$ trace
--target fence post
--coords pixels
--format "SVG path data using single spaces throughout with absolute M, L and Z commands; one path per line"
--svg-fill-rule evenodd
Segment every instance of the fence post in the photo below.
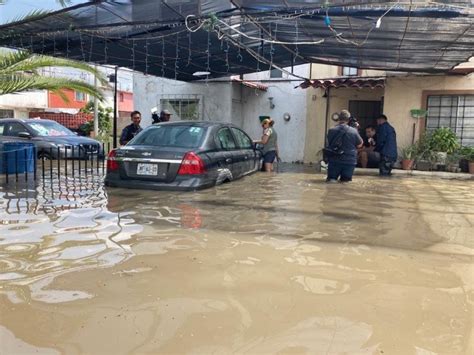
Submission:
M 37 151 L 36 146 L 33 146 L 33 151 L 34 167 L 34 181 L 38 180 L 37 179 Z
M 72 175 L 73 179 L 75 175 L 74 168 L 75 170 L 75 162 L 74 164 L 75 160 L 74 149 L 74 145 L 72 145 Z
M 27 163 L 28 159 L 27 155 L 28 151 L 27 153 L 27 149 L 28 148 L 24 147 L 24 156 L 25 172 L 25 180 L 27 183 L 28 179 L 28 165 Z
M 54 148 L 50 147 L 50 179 L 52 184 L 53 178 L 53 165 L 52 167 L 53 163 L 53 149 Z
M 19 179 L 18 176 L 18 149 L 15 149 L 15 173 L 16 181 L 17 183 Z
M 57 174 L 58 176 L 58 180 L 60 177 L 60 162 L 61 164 L 60 157 L 60 149 L 58 145 L 57 150 L 57 166 L 58 170 Z

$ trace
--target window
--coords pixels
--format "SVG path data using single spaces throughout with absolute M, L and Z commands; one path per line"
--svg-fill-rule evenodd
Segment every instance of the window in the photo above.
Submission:
M 239 147 L 243 149 L 251 149 L 252 147 L 253 146 L 252 141 L 244 132 L 239 129 L 235 128 L 231 128 L 233 133 L 235 136 Z
M 222 149 L 227 150 L 234 149 L 236 148 L 236 144 L 232 135 L 231 131 L 227 128 L 222 128 L 224 129 L 219 130 L 217 134 L 217 139 L 219 144 Z
M 135 138 L 132 141 L 134 145 L 147 145 L 160 146 L 184 148 L 196 148 L 200 145 L 206 131 L 206 128 L 190 125 L 169 125 L 165 126 L 154 126 L 146 130 Z
M 270 78 L 281 78 L 283 77 L 282 73 L 283 74 L 281 70 L 277 69 L 271 69 L 270 72 Z
M 13 136 L 17 137 L 20 132 L 28 132 L 28 131 L 22 124 L 18 123 L 14 122 L 16 123 L 11 123 L 7 124 L 5 129 L 4 134 L 6 136 Z
M 119 96 L 119 100 L 120 102 L 124 102 L 124 93 L 120 93 Z
M 82 92 L 75 91 L 75 101 L 79 101 L 81 102 L 86 101 L 86 94 Z
M 462 145 L 474 146 L 474 95 L 433 95 L 428 97 L 427 104 L 428 112 L 426 126 L 427 131 L 430 132 L 438 128 L 443 127 L 451 128 L 459 138 Z
M 346 67 L 346 66 L 342 68 L 342 75 L 345 76 L 357 76 L 358 74 L 358 69 L 354 67 Z
M 200 99 L 192 98 L 183 98 L 181 99 L 161 99 L 161 109 L 164 110 L 166 109 L 172 112 L 172 115 L 178 119 L 183 120 L 200 120 Z
M 0 109 L 0 119 L 7 118 L 14 118 L 14 111 L 12 110 L 8 110 Z
M 3 135 L 4 131 L 5 125 L 4 123 L 0 123 L 0 136 Z

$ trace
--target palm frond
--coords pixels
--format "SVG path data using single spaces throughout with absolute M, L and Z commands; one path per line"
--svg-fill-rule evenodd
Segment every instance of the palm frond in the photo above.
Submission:
M 37 19 L 42 17 L 51 13 L 52 11 L 48 10 L 36 9 L 24 15 L 15 17 L 6 23 L 1 26 L 7 25 L 5 26 L 19 22 L 29 21 Z
M 63 78 L 45 77 L 44 76 L 28 75 L 19 73 L 15 74 L 0 74 L 0 95 L 20 92 L 32 90 L 47 90 L 59 93 L 59 91 L 65 88 L 85 93 L 98 98 L 99 100 L 103 101 L 104 99 L 102 92 L 94 87 L 94 86 L 82 81 Z
M 46 67 L 66 67 L 78 69 L 95 75 L 100 82 L 105 85 L 107 81 L 104 75 L 94 67 L 86 63 L 74 60 L 62 58 L 57 58 L 48 56 L 32 54 L 26 51 L 19 51 L 17 52 L 12 52 L 6 53 L 2 56 L 0 56 L 0 74 L 4 74 L 6 75 L 21 72 L 34 72 L 38 69 Z

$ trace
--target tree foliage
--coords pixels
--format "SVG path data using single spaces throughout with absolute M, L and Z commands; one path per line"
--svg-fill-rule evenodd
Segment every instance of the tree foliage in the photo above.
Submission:
M 106 136 L 110 134 L 112 123 L 112 117 L 113 109 L 109 107 L 104 108 L 104 107 L 98 104 L 99 135 Z M 86 104 L 86 106 L 79 111 L 89 114 L 94 114 L 94 103 L 91 101 Z M 84 132 L 89 134 L 93 129 L 94 124 L 93 121 L 90 121 L 80 127 Z
M 93 86 L 84 81 L 66 78 L 50 77 L 41 75 L 38 70 L 49 67 L 66 67 L 78 69 L 95 75 L 102 84 L 106 84 L 108 80 L 95 68 L 85 63 L 68 59 L 51 57 L 42 55 L 33 54 L 27 51 L 8 51 L 4 50 L 0 52 L 0 95 L 22 92 L 32 90 L 48 90 L 58 94 L 64 101 L 68 102 L 68 99 L 62 91 L 64 89 L 70 89 L 88 94 L 103 101 L 103 95 L 101 91 Z

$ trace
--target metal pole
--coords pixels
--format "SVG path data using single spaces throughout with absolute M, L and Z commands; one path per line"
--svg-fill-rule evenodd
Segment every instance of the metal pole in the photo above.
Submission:
M 326 101 L 326 105 L 325 124 L 325 128 L 324 137 L 324 141 L 325 143 L 327 133 L 328 131 L 328 125 L 329 113 L 330 105 L 329 107 L 330 101 L 330 87 L 328 87 L 325 91 L 326 95 L 327 94 Z
M 96 137 L 98 136 L 99 126 L 98 107 L 98 101 L 97 97 L 94 96 L 94 137 Z M 94 75 L 94 86 L 97 91 L 98 82 L 97 77 L 98 76 Z M 97 65 L 95 65 L 95 69 L 97 70 Z
M 114 111 L 113 130 L 113 147 L 117 149 L 117 121 L 118 117 L 117 98 L 117 92 L 118 72 L 118 66 L 115 66 L 115 71 L 114 90 Z

